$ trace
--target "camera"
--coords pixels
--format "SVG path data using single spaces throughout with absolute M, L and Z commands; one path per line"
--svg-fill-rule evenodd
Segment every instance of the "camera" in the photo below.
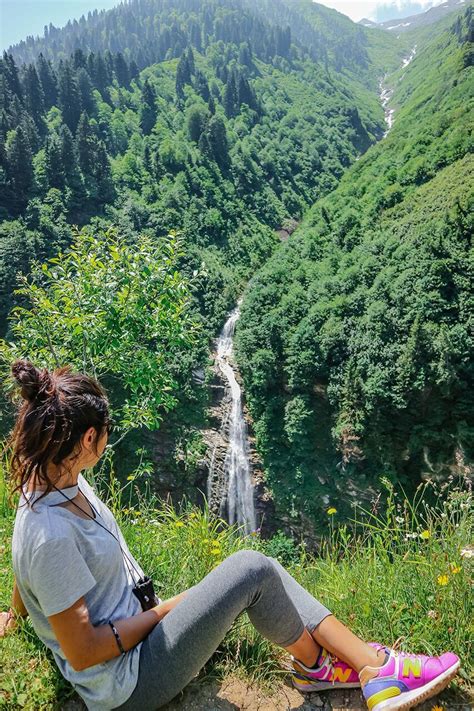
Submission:
M 147 576 L 139 579 L 132 591 L 139 601 L 142 607 L 143 611 L 148 611 L 160 603 L 155 593 L 153 583 L 150 577 Z

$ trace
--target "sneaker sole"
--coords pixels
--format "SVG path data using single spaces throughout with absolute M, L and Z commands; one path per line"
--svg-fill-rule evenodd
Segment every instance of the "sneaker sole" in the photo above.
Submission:
M 292 676 L 292 683 L 295 688 L 303 693 L 307 693 L 315 691 L 320 691 L 340 689 L 359 689 L 361 685 L 357 682 L 353 683 L 341 682 L 318 682 L 310 680 L 302 682 L 298 679 Z
M 440 692 L 445 688 L 456 675 L 460 666 L 460 660 L 441 675 L 432 681 L 416 690 L 405 692 L 399 696 L 382 702 L 373 707 L 372 711 L 407 711 Z

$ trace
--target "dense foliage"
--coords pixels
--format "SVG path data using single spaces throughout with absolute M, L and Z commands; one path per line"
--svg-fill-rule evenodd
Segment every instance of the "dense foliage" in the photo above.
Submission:
M 38 367 L 57 368 L 67 364 L 100 380 L 108 390 L 112 413 L 122 437 L 130 430 L 141 426 L 156 427 L 164 412 L 175 405 L 177 363 L 197 340 L 196 327 L 190 317 L 190 298 L 189 285 L 176 269 L 180 248 L 173 236 L 157 244 L 144 237 L 130 245 L 113 230 L 98 235 L 84 230 L 77 234 L 68 252 L 41 264 L 35 264 L 30 277 L 22 279 L 21 295 L 25 303 L 15 308 L 10 318 L 10 330 L 13 342 L 0 341 L 0 370 L 3 380 L 7 378 L 13 361 L 27 356 Z
M 274 256 L 251 283 L 245 298 L 238 333 L 238 353 L 258 441 L 278 507 L 313 523 L 324 503 L 359 496 L 382 471 L 411 487 L 423 476 L 442 476 L 463 468 L 474 454 L 474 421 L 472 412 L 474 285 L 472 238 L 473 227 L 472 12 L 470 8 L 450 29 L 421 51 L 411 65 L 396 76 L 393 103 L 399 107 L 393 131 L 347 172 L 337 190 L 314 206 L 296 234 Z
M 293 16 L 283 2 L 265 15 L 265 3 L 254 12 L 249 5 L 210 0 L 150 1 L 123 5 L 107 13 L 96 13 L 61 30 L 48 29 L 44 40 L 26 40 L 0 60 L 0 204 L 2 247 L 0 270 L 5 273 L 7 293 L 11 291 L 17 269 L 27 270 L 33 256 L 43 258 L 66 246 L 71 238 L 70 224 L 84 224 L 99 217 L 101 225 L 118 224 L 130 237 L 144 231 L 153 236 L 166 235 L 171 228 L 182 231 L 188 249 L 187 269 L 198 268 L 205 261 L 206 275 L 195 295 L 210 331 L 214 332 L 248 275 L 266 260 L 276 243 L 272 230 L 289 218 L 298 218 L 318 197 L 334 188 L 343 171 L 381 132 L 382 113 L 375 97 L 362 83 L 338 73 L 337 67 L 355 61 L 367 62 L 364 32 L 348 21 L 331 29 L 331 14 L 318 34 L 309 26 L 295 38 L 287 23 Z M 10 301 L 4 296 L 0 305 L 0 328 L 4 327 Z M 345 44 L 345 63 L 336 48 Z M 4 262 L 17 252 L 13 266 Z

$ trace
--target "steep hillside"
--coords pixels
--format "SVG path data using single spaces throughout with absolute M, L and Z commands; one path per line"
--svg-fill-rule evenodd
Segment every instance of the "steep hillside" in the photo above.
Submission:
M 183 0 L 150 0 L 123 5 L 106 13 L 97 13 L 62 30 L 49 29 L 42 41 L 30 39 L 14 48 L 1 62 L 1 171 L 2 249 L 7 265 L 0 267 L 7 279 L 0 318 L 3 322 L 11 302 L 9 295 L 17 268 L 26 269 L 32 256 L 42 257 L 68 242 L 71 224 L 83 224 L 95 217 L 119 224 L 132 235 L 147 229 L 158 236 L 173 228 L 183 231 L 190 270 L 206 263 L 206 272 L 196 293 L 207 326 L 212 334 L 249 274 L 269 256 L 276 240 L 271 232 L 289 218 L 299 219 L 316 198 L 334 188 L 346 167 L 382 133 L 383 114 L 374 93 L 336 70 L 331 63 L 352 61 L 349 49 L 339 60 L 339 49 L 332 47 L 333 37 L 319 33 L 319 48 L 304 46 L 287 25 L 277 25 L 278 13 L 266 17 L 264 4 L 257 15 L 244 3 Z M 18 68 L 14 59 L 31 62 Z
M 253 279 L 245 298 L 238 335 L 238 355 L 270 488 L 281 513 L 291 511 L 295 519 L 311 527 L 329 502 L 340 508 L 369 493 L 378 476 L 386 474 L 412 489 L 423 475 L 443 476 L 460 469 L 474 452 L 474 422 L 469 402 L 473 384 L 472 360 L 474 305 L 472 261 L 473 141 L 472 13 L 469 9 L 443 34 L 419 52 L 396 87 L 393 100 L 399 108 L 393 130 L 347 172 L 336 191 L 315 205 L 300 228 Z

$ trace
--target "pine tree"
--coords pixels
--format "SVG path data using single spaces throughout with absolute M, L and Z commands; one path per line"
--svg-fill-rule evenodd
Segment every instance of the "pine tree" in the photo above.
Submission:
M 200 53 L 202 50 L 202 36 L 201 27 L 198 21 L 192 23 L 190 29 L 190 37 L 191 43 Z
M 208 126 L 208 140 L 215 160 L 221 169 L 225 170 L 229 167 L 230 163 L 228 144 L 226 129 L 224 121 L 221 117 L 215 115 L 210 120 Z
M 65 167 L 63 162 L 62 145 L 60 138 L 54 131 L 47 138 L 45 149 L 45 158 L 47 182 L 49 188 L 56 188 L 61 191 L 64 190 L 66 184 Z
M 77 69 L 83 68 L 85 69 L 87 65 L 86 57 L 83 51 L 79 48 L 74 51 L 73 58 L 73 63 L 74 69 L 79 70 Z
M 128 87 L 130 82 L 129 68 L 122 54 L 120 52 L 115 55 L 114 66 L 115 75 L 119 86 Z
M 94 176 L 96 183 L 97 194 L 96 201 L 101 205 L 113 202 L 115 195 L 111 171 L 110 163 L 104 143 L 98 140 L 96 149 L 94 169 Z
M 31 149 L 32 154 L 36 153 L 39 149 L 41 145 L 41 141 L 39 132 L 37 127 L 33 119 L 26 111 L 22 111 L 20 120 L 17 124 L 22 127 L 22 129 Z
M 2 65 L 3 63 L 2 72 L 6 79 L 8 88 L 11 93 L 15 95 L 21 100 L 22 98 L 22 93 L 18 70 L 12 55 L 7 54 L 5 50 L 3 57 Z
M 276 54 L 277 54 L 283 57 L 290 57 L 291 39 L 291 32 L 290 27 L 286 27 L 285 29 L 277 28 L 276 33 L 276 37 L 275 41 L 276 45 Z
M 61 109 L 63 120 L 72 132 L 75 133 L 77 127 L 79 118 L 82 110 L 79 90 L 76 77 L 69 62 L 61 62 L 59 66 L 58 75 L 59 97 L 59 108 Z
M 250 108 L 260 113 L 260 105 L 250 84 L 246 77 L 242 74 L 239 75 L 238 94 L 238 99 L 239 107 L 243 104 L 247 104 Z
M 198 69 L 195 74 L 195 78 L 194 85 L 195 91 L 202 97 L 205 102 L 209 101 L 210 97 L 210 92 L 208 83 L 206 78 L 204 74 Z
M 190 75 L 189 79 L 189 83 L 191 82 L 191 78 L 195 73 L 196 69 L 195 68 L 195 63 L 194 54 L 191 46 L 189 46 L 186 53 L 186 57 L 189 69 L 189 73 Z
M 78 124 L 76 136 L 76 145 L 77 149 L 79 166 L 85 177 L 92 175 L 93 171 L 96 137 L 90 125 L 89 119 L 87 113 L 82 113 Z
M 239 50 L 239 63 L 240 65 L 248 67 L 249 69 L 253 69 L 253 58 L 251 48 L 249 42 L 245 42 L 240 45 Z
M 212 159 L 214 158 L 212 148 L 209 139 L 209 132 L 207 128 L 201 132 L 199 140 L 199 149 L 202 155 L 207 158 Z
M 191 73 L 189 64 L 188 59 L 185 52 L 183 52 L 177 66 L 176 83 L 176 94 L 178 101 L 182 101 L 185 97 L 184 92 L 184 86 L 191 83 Z
M 94 71 L 94 82 L 96 89 L 98 89 L 102 95 L 103 98 L 105 99 L 107 95 L 107 88 L 110 82 L 110 77 L 108 76 L 107 67 L 104 58 L 100 52 L 96 56 L 95 60 Z
M 7 175 L 9 182 L 10 193 L 9 198 L 10 209 L 13 214 L 18 214 L 25 208 L 32 191 L 34 180 L 32 153 L 28 140 L 21 126 L 19 126 L 9 137 L 6 147 L 6 155 Z
M 34 64 L 29 64 L 24 68 L 23 84 L 24 104 L 26 109 L 33 119 L 40 130 L 43 128 L 43 116 L 45 108 L 43 90 Z
M 57 78 L 53 69 L 50 61 L 45 59 L 41 52 L 37 61 L 37 69 L 39 80 L 40 80 L 44 96 L 44 101 L 45 109 L 47 110 L 56 104 L 58 93 Z
M 71 192 L 70 205 L 74 208 L 80 207 L 85 195 L 83 178 L 80 170 L 77 150 L 72 133 L 64 123 L 59 130 L 59 137 L 61 144 L 61 151 L 62 163 L 64 167 L 64 172 L 66 185 L 70 188 Z
M 149 136 L 155 124 L 157 115 L 156 103 L 156 97 L 154 89 L 147 79 L 146 79 L 143 85 L 141 94 L 142 96 L 140 114 L 140 125 L 144 134 Z
M 89 116 L 94 115 L 96 108 L 96 102 L 93 93 L 94 89 L 88 72 L 82 67 L 77 73 L 77 81 L 80 99 L 81 111 L 86 112 Z
M 230 118 L 234 116 L 238 113 L 238 92 L 236 84 L 236 79 L 235 70 L 233 70 L 229 73 L 224 93 L 224 109 L 227 117 Z
M 134 79 L 139 76 L 139 71 L 137 63 L 134 59 L 130 62 L 129 69 L 129 76 L 130 82 Z

